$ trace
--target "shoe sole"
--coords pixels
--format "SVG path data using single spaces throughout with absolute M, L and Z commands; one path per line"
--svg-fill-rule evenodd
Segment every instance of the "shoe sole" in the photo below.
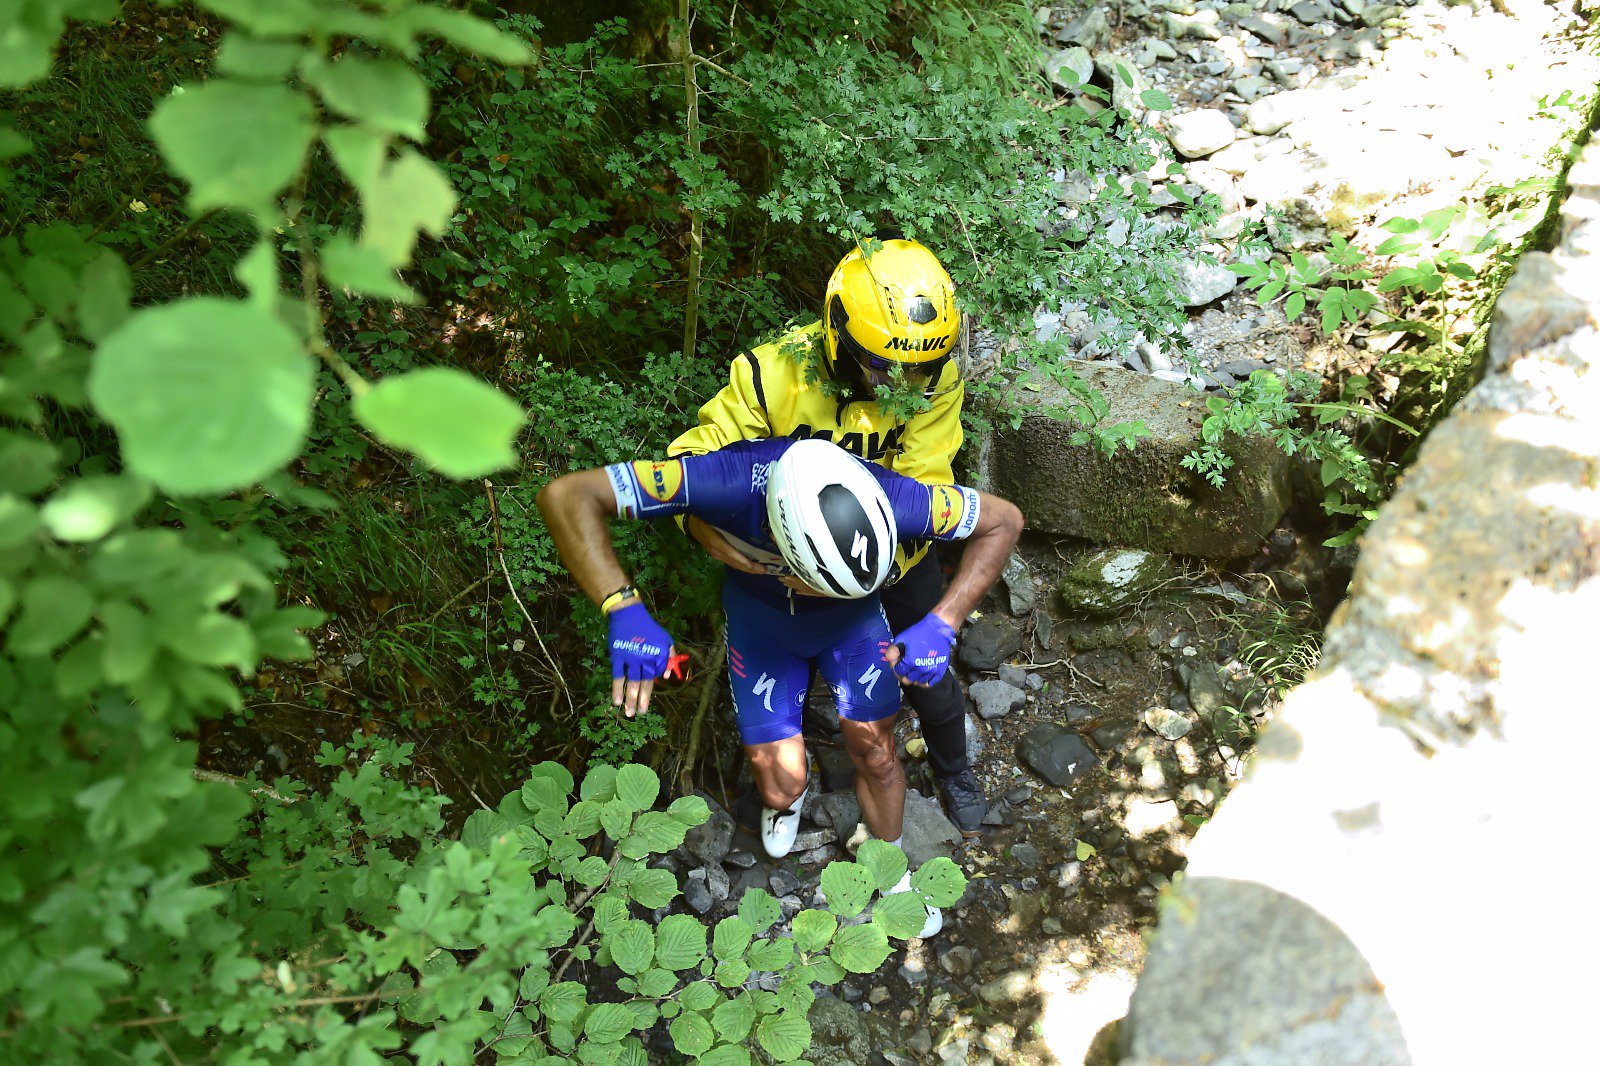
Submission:
M 956 820 L 947 802 L 941 792 L 940 797 L 940 806 L 953 826 L 964 839 L 973 839 L 981 836 L 983 832 L 983 826 L 973 830 L 963 829 Z

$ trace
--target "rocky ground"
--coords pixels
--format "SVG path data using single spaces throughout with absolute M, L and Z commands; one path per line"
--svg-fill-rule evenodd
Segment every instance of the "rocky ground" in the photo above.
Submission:
M 1218 568 L 1163 555 L 1041 540 L 1025 542 L 999 587 L 964 632 L 959 662 L 970 700 L 969 747 L 994 804 L 988 831 L 964 842 L 940 812 L 913 719 L 900 726 L 912 790 L 905 837 L 913 862 L 950 854 L 972 882 L 939 936 L 897 952 L 879 974 L 848 980 L 816 1004 L 814 1063 L 1108 1063 L 1117 1060 L 1110 1024 L 1123 1014 L 1163 885 L 1182 870 L 1186 842 L 1236 780 L 1255 729 L 1272 714 L 1281 685 L 1309 663 L 1322 622 L 1342 595 L 1352 558 L 1284 525 L 1253 557 Z M 1165 135 L 1185 173 L 1125 176 L 1150 183 L 1156 204 L 1210 191 L 1223 211 L 1205 235 L 1211 258 L 1180 267 L 1191 317 L 1182 343 L 1147 340 L 1128 350 L 1101 350 L 1096 307 L 1043 307 L 1036 318 L 1038 336 L 1066 335 L 1078 356 L 1215 392 L 1258 370 L 1375 374 L 1380 395 L 1394 386 L 1382 359 L 1413 340 L 1356 323 L 1329 339 L 1247 294 L 1227 267 L 1253 232 L 1277 252 L 1302 251 L 1316 263 L 1334 235 L 1371 249 L 1388 234 L 1375 223 L 1483 198 L 1485 189 L 1538 175 L 1573 124 L 1563 86 L 1595 84 L 1595 63 L 1569 39 L 1573 20 L 1540 3 L 1382 4 L 1356 0 L 1221 4 L 1216 0 L 1134 0 L 1081 13 L 1043 8 L 1042 64 L 1066 100 L 1100 106 L 1076 90 L 1091 81 L 1140 113 L 1139 91 L 1159 88 L 1176 107 L 1140 117 Z M 845 854 L 861 834 L 845 753 L 822 732 L 811 740 L 817 771 L 798 853 L 775 865 L 720 812 L 676 857 L 690 907 L 713 918 L 732 911 L 746 887 L 769 888 L 790 913 L 816 900 L 821 865 Z M 1432 308 L 1466 337 L 1478 292 L 1447 288 Z M 1062 217 L 1095 210 L 1080 175 L 1061 175 Z M 1538 221 L 1532 214 L 1496 222 L 1510 241 Z

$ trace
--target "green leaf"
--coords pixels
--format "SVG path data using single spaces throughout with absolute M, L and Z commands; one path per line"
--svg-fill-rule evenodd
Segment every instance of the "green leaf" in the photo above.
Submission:
M 754 934 L 760 934 L 772 927 L 782 916 L 781 908 L 777 900 L 765 889 L 753 888 L 745 891 L 739 902 L 738 915 L 748 923 Z
M 826 986 L 831 986 L 837 984 L 845 978 L 847 972 L 835 960 L 829 957 L 820 957 L 811 961 L 806 968 L 810 981 Z M 862 926 L 857 928 L 870 928 L 870 926 Z
M 437 238 L 445 232 L 455 206 L 455 192 L 439 166 L 407 148 L 365 184 L 358 185 L 362 201 L 363 223 L 361 242 L 381 252 L 397 268 L 409 262 L 419 230 Z
M 1409 218 L 1393 217 L 1380 224 L 1380 227 L 1393 233 L 1402 234 L 1416 231 L 1420 226 L 1419 222 Z
M 409 304 L 417 302 L 418 298 L 414 290 L 399 279 L 394 265 L 384 253 L 375 248 L 359 243 L 347 234 L 337 234 L 321 247 L 320 257 L 328 281 L 359 294 Z
M 856 863 L 835 861 L 824 868 L 821 880 L 821 888 L 827 902 L 828 910 L 841 917 L 849 918 L 861 913 L 871 899 L 876 883 L 875 879 L 866 868 Z
M 781 1010 L 795 1010 L 804 1013 L 808 1012 L 815 1001 L 815 993 L 808 982 L 796 973 L 792 972 L 785 975 L 776 993 L 776 1002 Z
M 584 1034 L 591 1040 L 603 1043 L 613 1043 L 619 1041 L 633 1029 L 633 1014 L 626 1006 L 616 1003 L 602 1003 L 595 1005 L 584 1022 Z
M 1295 291 L 1289 295 L 1285 302 L 1284 310 L 1286 318 L 1290 321 L 1298 319 L 1305 309 L 1306 299 L 1305 294 L 1300 291 Z
M 797 914 L 792 923 L 792 933 L 798 949 L 803 952 L 818 952 L 827 945 L 838 928 L 838 920 L 834 915 L 825 911 L 806 910 Z
M 675 971 L 681 971 L 693 967 L 705 958 L 707 949 L 707 931 L 698 919 L 689 915 L 680 914 L 667 916 L 658 927 L 656 933 L 656 965 Z
M 702 981 L 686 985 L 678 1000 L 686 1011 L 702 1012 L 711 1009 L 714 1004 L 720 1002 L 722 998 L 713 986 Z
M 77 299 L 76 316 L 80 332 L 86 339 L 98 342 L 124 322 L 128 316 L 132 291 L 131 273 L 121 257 L 106 249 L 86 267 L 81 277 Z
M 1171 110 L 1174 106 L 1170 97 L 1162 91 L 1155 89 L 1146 89 L 1140 95 L 1141 101 L 1147 109 L 1158 112 Z
M 614 963 L 624 972 L 630 974 L 640 974 L 650 967 L 654 956 L 655 941 L 650 928 L 644 921 L 629 919 L 610 932 L 606 939 L 612 953 Z
M 1323 292 L 1318 302 L 1318 306 L 1321 313 L 1320 324 L 1323 334 L 1332 334 L 1342 321 L 1344 298 L 1344 290 L 1340 288 L 1331 288 Z
M 234 30 L 225 35 L 218 50 L 215 66 L 219 71 L 243 78 L 274 81 L 284 79 L 307 52 L 306 45 L 296 41 L 262 40 Z
M 1400 253 L 1414 250 L 1420 247 L 1420 241 L 1402 236 L 1397 236 L 1386 239 L 1374 251 L 1374 255 L 1385 256 L 1390 256 Z
M 94 596 L 82 583 L 59 575 L 33 578 L 25 585 L 19 598 L 20 610 L 9 629 L 6 647 L 11 654 L 19 657 L 42 656 L 55 651 L 80 632 L 92 618 L 96 604 Z
M 667 811 L 672 817 L 690 827 L 702 824 L 710 818 L 710 809 L 703 797 L 691 795 L 680 797 L 672 802 Z
M 431 34 L 442 37 L 458 48 L 502 64 L 519 65 L 532 61 L 532 51 L 525 42 L 485 20 L 457 11 L 426 5 L 409 7 L 398 17 L 411 32 Z
M 607 835 L 614 841 L 619 841 L 625 838 L 631 829 L 634 813 L 631 808 L 617 800 L 610 800 L 603 805 L 600 812 L 601 824 Z
M 680 893 L 676 877 L 669 870 L 646 868 L 637 872 L 627 883 L 626 889 L 629 897 L 636 903 L 651 910 L 666 906 Z
M 516 403 L 489 385 L 460 371 L 435 366 L 388 379 L 355 398 L 353 408 L 360 421 L 385 443 L 416 453 L 441 473 L 456 478 L 479 477 L 515 464 L 514 440 L 525 419 Z
M 43 524 L 56 539 L 68 542 L 86 542 L 101 539 L 119 523 L 130 518 L 147 504 L 152 494 L 149 485 L 134 477 L 100 475 L 69 482 L 55 493 L 39 512 Z
M 749 1052 L 743 1046 L 732 1044 L 722 1044 L 703 1055 L 698 1059 L 697 1066 L 749 1066 L 751 1059 Z
M 912 876 L 910 885 L 925 895 L 927 904 L 937 908 L 953 906 L 965 890 L 967 882 L 965 877 L 951 859 L 941 856 L 924 863 Z
M 805 1015 L 787 1011 L 763 1017 L 757 1031 L 759 1045 L 777 1062 L 788 1062 L 799 1058 L 810 1045 L 812 1037 L 811 1029 Z
M 604 881 L 609 870 L 609 863 L 602 857 L 597 855 L 585 857 L 571 873 L 571 879 L 586 887 L 596 887 Z
M 391 59 L 376 59 L 347 55 L 334 61 L 309 64 L 304 72 L 307 82 L 316 89 L 329 109 L 357 122 L 416 140 L 422 140 L 429 107 L 427 90 L 420 76 L 405 63 Z
M 871 874 L 877 891 L 886 891 L 895 886 L 907 872 L 908 862 L 905 853 L 894 845 L 878 839 L 870 839 L 860 844 L 855 860 Z
M 1075 848 L 1075 856 L 1078 861 L 1085 861 L 1097 853 L 1097 849 L 1085 841 L 1077 840 Z
M 99 609 L 104 645 L 102 649 L 102 669 L 108 682 L 115 684 L 129 684 L 146 674 L 151 668 L 157 648 L 155 633 L 150 618 L 136 606 L 120 600 L 109 600 L 101 603 Z
M 733 989 L 743 986 L 750 976 L 751 968 L 745 961 L 734 959 L 717 964 L 713 975 L 716 983 L 722 987 Z
M 540 995 L 540 1009 L 547 1018 L 555 1022 L 566 1024 L 576 1019 L 586 1006 L 586 991 L 583 985 L 572 981 L 565 981 L 545 988 Z
M 739 1043 L 744 1041 L 756 1019 L 757 1015 L 746 994 L 742 994 L 726 1000 L 716 1007 L 712 1015 L 712 1021 L 720 1039 L 730 1042 Z
M 718 922 L 715 928 L 712 940 L 712 956 L 720 961 L 727 961 L 741 958 L 753 937 L 753 930 L 750 923 L 738 916 L 729 916 Z
M 881 927 L 889 937 L 902 940 L 918 937 L 926 921 L 927 914 L 921 894 L 917 892 L 900 892 L 880 898 L 874 905 L 872 921 Z
M 653 806 L 659 793 L 660 783 L 658 775 L 649 767 L 636 764 L 629 764 L 618 769 L 615 781 L 617 800 L 633 811 L 645 811 Z
M 591 801 L 581 800 L 568 811 L 564 821 L 565 830 L 581 840 L 595 835 L 600 829 L 600 804 Z
M 257 653 L 254 635 L 247 623 L 238 618 L 217 612 L 170 611 L 157 614 L 157 631 L 162 644 L 180 658 L 199 664 L 213 666 L 230 666 L 242 671 L 249 671 L 256 661 Z
M 616 767 L 601 764 L 590 767 L 580 789 L 580 800 L 593 800 L 598 803 L 605 803 L 615 798 L 615 782 L 617 771 Z
M 662 997 L 668 995 L 677 987 L 678 979 L 676 974 L 669 970 L 656 967 L 645 971 L 638 979 L 638 994 L 650 997 Z
M 688 1012 L 686 1007 L 686 1012 L 675 1019 L 668 1025 L 668 1032 L 677 1051 L 687 1056 L 701 1056 L 713 1045 L 715 1036 L 710 1023 L 701 1014 Z
M 0 490 L 26 495 L 37 493 L 50 485 L 57 476 L 58 455 L 54 446 L 32 434 L 0 429 Z
M 641 859 L 651 854 L 665 853 L 681 845 L 685 840 L 687 828 L 683 823 L 660 811 L 647 811 L 638 816 L 630 833 L 619 846 L 619 850 L 628 858 Z
M 314 133 L 312 105 L 303 94 L 282 85 L 258 84 L 232 79 L 217 79 L 197 85 L 181 87 L 157 106 L 149 121 L 150 133 L 174 172 L 191 184 L 190 203 L 197 212 L 217 207 L 237 207 L 263 214 L 272 212 L 274 197 L 297 175 Z
M 770 941 L 758 942 L 752 945 L 748 957 L 751 967 L 756 970 L 775 972 L 784 969 L 795 959 L 795 946 L 793 941 L 788 939 Z
M 102 415 L 117 429 L 128 466 L 173 495 L 220 494 L 251 484 L 286 464 L 299 453 L 308 429 L 315 374 L 295 335 L 280 320 L 252 305 L 210 297 L 198 297 L 138 312 L 99 347 L 89 378 L 89 394 Z
M 893 950 L 882 927 L 869 923 L 843 929 L 834 937 L 828 953 L 831 959 L 846 971 L 861 974 L 874 972 L 888 957 Z
M 478 810 L 468 817 L 462 828 L 460 838 L 462 843 L 479 851 L 488 852 L 496 840 L 510 835 L 512 831 L 511 823 L 503 816 L 493 811 Z

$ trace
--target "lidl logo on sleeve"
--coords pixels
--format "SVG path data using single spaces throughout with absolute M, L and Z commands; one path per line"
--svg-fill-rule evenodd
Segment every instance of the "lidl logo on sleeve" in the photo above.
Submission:
M 645 493 L 658 502 L 665 503 L 674 499 L 681 491 L 683 480 L 681 464 L 677 459 L 663 462 L 639 461 L 632 464 L 637 481 Z
M 932 487 L 932 531 L 935 536 L 941 536 L 951 533 L 960 525 L 965 509 L 965 501 L 963 496 L 954 486 L 938 485 Z

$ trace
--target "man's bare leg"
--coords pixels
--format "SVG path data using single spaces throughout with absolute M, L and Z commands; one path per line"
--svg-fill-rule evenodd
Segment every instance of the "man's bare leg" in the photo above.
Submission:
M 840 723 L 846 746 L 856 769 L 856 789 L 864 819 L 875 836 L 884 841 L 897 841 L 902 833 L 905 796 L 905 775 L 895 752 L 893 728 L 895 717 L 891 715 L 876 722 L 858 722 L 842 718 Z
M 745 751 L 752 767 L 759 793 L 765 806 L 778 810 L 787 809 L 800 797 L 806 786 L 809 770 L 803 736 L 797 735 L 777 741 L 745 746 Z

